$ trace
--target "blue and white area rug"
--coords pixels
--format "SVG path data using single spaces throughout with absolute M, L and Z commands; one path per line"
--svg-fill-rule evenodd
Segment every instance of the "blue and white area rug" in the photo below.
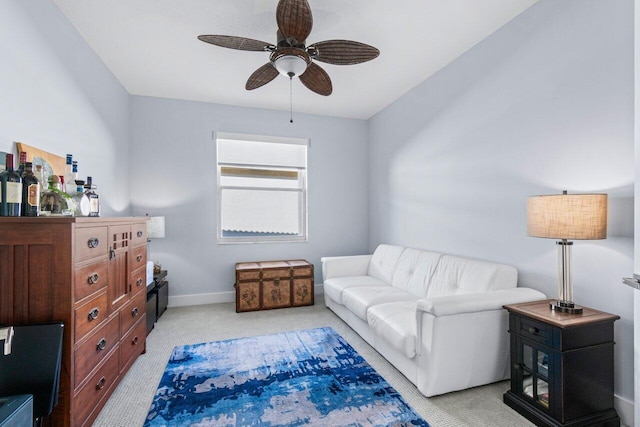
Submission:
M 148 414 L 145 426 L 352 426 L 428 426 L 427 422 L 414 412 L 397 392 L 340 336 L 330 327 L 270 335 L 228 340 L 175 347 L 162 378 Z

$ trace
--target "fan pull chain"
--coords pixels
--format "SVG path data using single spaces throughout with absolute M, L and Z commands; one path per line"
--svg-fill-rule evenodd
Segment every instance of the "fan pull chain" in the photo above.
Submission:
M 288 75 L 289 75 L 290 79 L 290 123 L 293 123 L 292 112 L 292 79 L 294 75 L 294 74 L 290 72 Z

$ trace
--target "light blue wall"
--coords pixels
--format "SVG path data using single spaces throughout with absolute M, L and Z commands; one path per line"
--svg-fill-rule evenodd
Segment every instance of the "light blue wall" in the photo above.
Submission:
M 102 208 L 103 215 L 120 215 L 129 213 L 129 95 L 94 53 L 56 6 L 50 0 L 2 0 L 0 7 L 0 151 L 15 152 L 14 140 L 63 156 L 70 152 L 79 163 L 80 176 L 92 175 L 103 201 Z
M 166 238 L 150 242 L 151 259 L 171 269 L 172 295 L 214 294 L 233 291 L 235 262 L 304 258 L 316 265 L 316 283 L 322 283 L 320 256 L 366 253 L 368 236 L 367 151 L 366 121 L 294 114 L 294 124 L 289 123 L 289 112 L 233 107 L 213 104 L 132 96 L 132 157 L 140 160 L 132 170 L 132 201 L 134 214 L 166 215 Z M 215 144 L 211 135 L 215 131 L 277 136 L 311 138 L 308 154 L 308 243 L 218 245 L 216 241 L 217 219 L 216 165 Z
M 573 250 L 574 298 L 577 303 L 621 315 L 616 325 L 616 394 L 633 403 L 633 328 L 633 290 L 621 284 L 621 278 L 633 272 L 633 183 L 634 179 L 633 54 L 633 0 L 542 0 L 369 121 L 370 145 L 369 184 L 370 206 L 369 244 L 371 250 L 381 241 L 509 263 L 519 268 L 521 285 L 536 288 L 555 298 L 557 294 L 557 250 L 553 240 L 526 237 L 526 199 L 528 195 L 568 192 L 605 192 L 609 194 L 609 233 L 606 241 L 575 242 Z

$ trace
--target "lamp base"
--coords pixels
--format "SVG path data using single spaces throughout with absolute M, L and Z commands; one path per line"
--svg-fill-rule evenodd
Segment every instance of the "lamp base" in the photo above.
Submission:
M 563 301 L 560 300 L 550 303 L 551 310 L 556 311 L 572 314 L 582 314 L 583 310 L 582 306 L 578 306 L 573 303 L 569 301 Z

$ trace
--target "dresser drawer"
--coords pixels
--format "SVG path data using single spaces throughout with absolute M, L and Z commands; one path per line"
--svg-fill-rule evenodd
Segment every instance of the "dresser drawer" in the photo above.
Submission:
M 132 271 L 142 267 L 146 267 L 146 255 L 147 247 L 143 245 L 144 246 L 140 246 L 134 247 L 131 251 L 131 269 Z
M 141 354 L 145 350 L 146 328 L 146 317 L 144 314 L 135 325 L 122 339 L 120 343 L 120 367 L 121 371 L 125 371 L 130 365 L 137 355 Z
M 88 228 L 76 228 L 75 233 L 74 256 L 74 261 L 77 262 L 108 255 L 108 231 L 107 227 L 90 227 Z
M 106 258 L 81 266 L 77 266 L 74 272 L 74 296 L 76 302 L 91 294 L 107 286 L 107 281 L 108 261 Z
M 89 380 L 77 393 L 74 400 L 73 409 L 73 426 L 80 426 L 89 425 L 88 418 L 93 418 L 91 414 L 97 415 L 101 408 L 109 395 L 111 390 L 118 379 L 119 371 L 119 353 L 117 348 L 110 353 L 102 366 L 93 374 Z
M 141 267 L 131 273 L 131 284 L 132 288 L 131 293 L 135 293 L 139 291 L 143 288 L 147 289 L 146 288 L 146 265 L 145 267 Z
M 120 335 L 119 321 L 118 316 L 112 316 L 109 320 L 100 327 L 83 343 L 77 347 L 74 357 L 74 362 L 75 372 L 74 377 L 75 381 L 74 384 L 76 389 L 80 385 L 93 368 L 99 364 L 111 350 L 118 344 Z
M 525 338 L 535 342 L 550 346 L 552 345 L 552 327 L 544 323 L 529 318 L 519 317 L 515 318 L 516 333 Z
M 147 223 L 146 221 L 143 223 L 136 223 L 131 225 L 131 232 L 132 232 L 131 236 L 132 245 L 146 244 L 147 238 Z
M 134 298 L 121 308 L 119 313 L 120 317 L 121 333 L 123 335 L 130 329 L 132 325 L 142 317 L 146 310 L 146 292 L 141 291 L 136 294 Z
M 81 339 L 100 324 L 107 316 L 108 307 L 107 298 L 107 294 L 103 292 L 74 310 L 76 338 L 76 342 Z

